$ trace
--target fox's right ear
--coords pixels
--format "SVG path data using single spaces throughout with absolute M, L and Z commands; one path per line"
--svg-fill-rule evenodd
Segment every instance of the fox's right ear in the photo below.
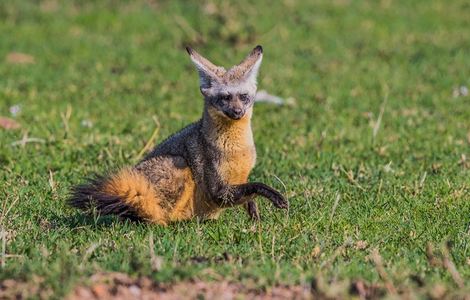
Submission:
M 211 87 L 212 87 L 214 82 L 218 82 L 225 72 L 224 68 L 215 65 L 191 48 L 186 46 L 186 49 L 199 74 L 200 84 L 200 89 L 202 94 L 207 96 L 210 92 Z

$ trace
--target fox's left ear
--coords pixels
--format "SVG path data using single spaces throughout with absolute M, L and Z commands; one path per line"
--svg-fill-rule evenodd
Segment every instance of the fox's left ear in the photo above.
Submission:
M 229 70 L 225 76 L 230 76 L 231 78 L 240 80 L 247 81 L 255 85 L 256 83 L 258 72 L 262 61 L 263 55 L 263 50 L 262 46 L 258 45 L 253 49 L 250 53 L 241 63 Z

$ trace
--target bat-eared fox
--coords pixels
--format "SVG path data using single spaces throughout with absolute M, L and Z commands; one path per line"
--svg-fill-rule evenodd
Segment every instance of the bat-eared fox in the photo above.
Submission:
M 251 126 L 251 120 L 257 85 L 256 79 L 263 55 L 263 48 L 257 45 L 241 63 L 227 70 L 215 65 L 192 49 L 187 47 L 187 51 L 199 74 L 201 92 L 204 99 L 204 106 L 202 118 L 169 137 L 156 147 L 133 167 L 128 167 L 111 174 L 94 177 L 86 183 L 72 188 L 69 204 L 83 210 L 95 209 L 101 215 L 114 214 L 122 217 L 164 225 L 176 221 L 186 220 L 196 217 L 204 219 L 216 219 L 225 208 L 244 204 L 251 218 L 260 219 L 254 197 L 261 196 L 271 201 L 275 207 L 286 209 L 288 204 L 283 195 L 268 185 L 257 182 L 247 182 L 250 172 L 255 165 L 256 153 Z

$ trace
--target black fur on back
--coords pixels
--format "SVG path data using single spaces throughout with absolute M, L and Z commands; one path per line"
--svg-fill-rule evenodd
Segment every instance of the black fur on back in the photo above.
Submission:
M 140 220 L 135 211 L 129 206 L 125 204 L 124 197 L 116 195 L 111 195 L 104 192 L 104 187 L 108 180 L 109 176 L 95 175 L 87 180 L 87 182 L 76 186 L 72 187 L 67 203 L 71 206 L 88 212 L 95 208 L 100 215 L 115 215 L 123 218 L 127 218 L 135 221 Z

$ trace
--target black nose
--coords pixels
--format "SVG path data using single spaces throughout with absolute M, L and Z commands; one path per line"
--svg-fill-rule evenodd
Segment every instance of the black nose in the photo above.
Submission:
M 233 109 L 226 111 L 223 112 L 228 116 L 228 117 L 232 119 L 237 120 L 241 119 L 243 117 L 244 113 L 243 109 L 237 108 L 233 108 Z
M 234 108 L 233 111 L 235 115 L 240 116 L 242 115 L 243 111 L 242 109 L 238 108 Z
M 243 110 L 243 109 L 238 108 L 234 108 L 232 111 L 232 119 L 238 120 L 242 118 L 244 113 Z

